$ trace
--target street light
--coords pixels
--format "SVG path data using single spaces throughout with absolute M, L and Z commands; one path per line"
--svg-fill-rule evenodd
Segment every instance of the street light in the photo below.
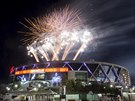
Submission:
M 13 86 L 16 88 L 19 86 L 16 84 Z
M 38 84 L 39 89 L 41 86 L 41 84 Z
M 35 87 L 35 88 L 32 89 L 35 91 L 39 90 Z
M 6 90 L 9 91 L 10 91 L 11 88 L 10 87 L 6 87 Z
M 132 87 L 133 92 L 135 89 L 135 87 Z
M 125 86 L 126 90 L 128 87 L 129 86 Z
M 110 87 L 111 88 L 114 86 L 111 84 Z

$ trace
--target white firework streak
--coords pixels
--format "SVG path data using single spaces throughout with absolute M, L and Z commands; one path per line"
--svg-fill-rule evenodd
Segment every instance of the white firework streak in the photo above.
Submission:
M 82 50 L 87 47 L 88 44 L 93 38 L 92 34 L 88 31 L 81 28 L 83 25 L 81 20 L 80 19 L 80 12 L 77 10 L 72 10 L 68 8 L 70 7 L 65 7 L 67 8 L 56 10 L 55 10 L 51 13 L 45 16 L 44 16 L 32 19 L 34 20 L 26 19 L 26 20 L 29 25 L 29 26 L 22 24 L 31 31 L 29 32 L 25 32 L 26 36 L 29 36 L 29 38 L 24 40 L 26 41 L 25 42 L 31 45 L 28 46 L 28 52 L 32 54 L 35 58 L 37 62 L 40 62 L 39 58 L 41 58 L 40 55 L 42 55 L 46 61 L 63 60 L 66 60 L 66 58 L 70 52 L 76 45 L 81 44 L 74 57 L 73 56 L 73 60 L 76 60 L 81 51 Z M 62 57 L 60 58 L 59 56 L 61 52 Z

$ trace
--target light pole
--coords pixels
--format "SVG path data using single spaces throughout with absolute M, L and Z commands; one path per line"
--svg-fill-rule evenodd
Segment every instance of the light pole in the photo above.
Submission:
M 63 89 L 63 94 L 66 95 L 66 86 L 64 84 Z

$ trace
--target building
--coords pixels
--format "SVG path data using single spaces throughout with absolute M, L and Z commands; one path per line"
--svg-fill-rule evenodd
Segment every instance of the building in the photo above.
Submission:
M 35 94 L 35 92 L 39 92 L 45 94 L 50 94 L 49 96 L 53 94 L 65 94 L 66 92 L 64 87 L 63 89 L 63 81 L 68 80 L 72 80 L 81 82 L 83 86 L 87 86 L 93 84 L 100 84 L 109 85 L 107 84 L 114 86 L 127 87 L 131 85 L 130 77 L 129 73 L 127 69 L 121 66 L 114 64 L 102 62 L 91 61 L 87 62 L 67 61 L 51 61 L 49 62 L 41 63 L 37 63 L 29 65 L 26 65 L 18 67 L 12 67 L 10 71 L 10 83 L 8 87 L 6 89 L 10 92 L 16 92 L 28 94 Z

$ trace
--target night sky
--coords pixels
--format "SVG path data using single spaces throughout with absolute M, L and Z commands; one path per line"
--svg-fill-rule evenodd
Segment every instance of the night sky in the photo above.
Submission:
M 81 14 L 85 20 L 86 21 L 85 23 L 89 29 L 93 32 L 93 36 L 97 37 L 94 42 L 92 46 L 89 46 L 85 53 L 83 53 L 79 56 L 79 60 L 82 60 L 87 61 L 91 59 L 95 59 L 97 61 L 101 61 L 108 62 L 120 65 L 125 67 L 130 70 L 129 71 L 133 80 L 135 80 L 135 0 L 15 0 L 17 1 L 11 0 L 1 0 L 0 3 L 0 36 L 1 34 L 0 41 L 1 45 L 0 50 L 0 82 L 6 82 L 9 74 L 9 68 L 13 66 L 19 66 L 27 64 L 34 63 L 34 59 L 30 58 L 27 54 L 26 48 L 20 40 L 24 38 L 24 36 L 23 35 L 18 33 L 18 31 L 25 31 L 26 29 L 18 22 L 25 22 L 24 18 L 28 18 L 37 17 L 42 15 L 49 11 L 51 9 L 59 7 L 65 7 L 63 6 L 69 5 L 73 8 L 81 10 Z

